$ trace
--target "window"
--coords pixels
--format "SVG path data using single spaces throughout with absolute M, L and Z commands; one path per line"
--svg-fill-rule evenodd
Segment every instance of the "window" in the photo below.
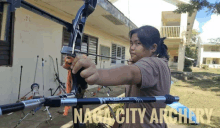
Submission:
M 203 64 L 206 64 L 206 58 L 203 58 Z
M 118 60 L 121 59 L 125 59 L 125 47 L 115 44 L 112 44 L 112 49 L 111 53 L 112 51 L 112 56 L 113 58 L 117 58 L 118 59 L 112 59 L 111 62 L 113 64 L 119 64 L 119 63 L 123 64 L 126 63 L 122 60 Z
M 220 47 L 218 46 L 211 46 L 211 51 L 220 51 Z
M 210 64 L 210 60 L 207 60 L 207 64 Z
M 0 66 L 12 66 L 13 54 L 13 49 L 14 39 L 13 41 L 14 35 L 14 21 L 15 17 L 14 19 L 15 14 L 16 13 L 12 12 L 11 13 L 9 28 L 9 32 L 8 30 L 9 35 L 8 36 L 7 41 L 3 40 L 0 40 Z M 0 9 L 1 7 L 0 12 L 0 39 L 3 39 L 3 37 L 1 37 L 1 31 L 3 27 L 4 27 L 6 26 L 1 23 L 3 23 L 2 19 L 3 21 L 3 5 L 4 4 L 0 3 Z
M 110 56 L 110 47 L 105 46 L 101 45 L 100 46 L 100 51 L 101 55 L 106 56 L 110 57 L 108 56 Z M 109 60 L 110 58 L 100 57 L 101 60 Z
M 87 56 L 92 59 L 95 64 L 97 64 L 97 56 L 88 55 L 89 53 L 93 54 L 97 54 L 98 44 L 98 38 L 90 36 L 86 34 L 84 34 L 82 38 L 81 51 L 87 53 Z M 62 47 L 64 46 L 68 46 L 70 37 L 71 36 L 70 31 L 69 33 L 65 27 L 64 26 L 63 33 L 63 40 Z M 64 61 L 64 59 L 65 55 L 61 55 L 61 65 L 63 65 Z
M 218 58 L 213 58 L 212 64 L 218 64 Z
M 178 61 L 178 56 L 174 56 L 174 62 L 177 63 Z

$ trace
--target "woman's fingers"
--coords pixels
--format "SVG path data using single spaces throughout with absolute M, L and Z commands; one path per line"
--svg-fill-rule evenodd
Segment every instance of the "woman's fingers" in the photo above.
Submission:
M 74 63 L 72 69 L 74 74 L 78 72 L 81 68 L 85 68 L 86 69 L 94 65 L 94 64 L 91 59 L 86 57 L 87 56 L 80 56 L 75 58 L 77 59 L 73 61 L 75 62 L 72 63 Z
M 74 58 L 72 66 L 74 66 L 74 65 L 78 60 L 82 59 L 86 59 L 87 57 L 87 56 L 83 54 L 84 55 L 78 55 Z
M 80 55 L 82 56 L 78 56 L 74 58 L 70 56 L 66 56 L 64 59 L 63 69 L 64 68 L 68 70 L 72 69 L 77 61 L 80 59 L 85 59 L 88 57 L 85 55 Z
M 93 85 L 98 81 L 99 77 L 98 73 L 94 72 L 92 75 L 86 78 L 85 77 L 85 81 L 90 85 Z
M 96 66 L 93 62 L 91 58 L 87 58 L 87 56 L 86 55 L 82 55 L 80 56 L 76 56 L 75 58 L 71 57 L 65 57 L 65 65 L 63 67 L 67 69 L 72 69 L 72 73 L 75 74 L 81 69 L 84 68 L 84 69 L 85 70 L 81 71 L 80 76 L 83 78 L 85 78 L 85 80 L 88 84 L 92 85 L 96 83 L 98 81 L 99 77 L 98 70 L 97 72 Z
M 92 66 L 88 68 L 83 70 L 80 74 L 81 77 L 86 78 L 92 75 L 96 72 L 97 69 L 94 67 Z

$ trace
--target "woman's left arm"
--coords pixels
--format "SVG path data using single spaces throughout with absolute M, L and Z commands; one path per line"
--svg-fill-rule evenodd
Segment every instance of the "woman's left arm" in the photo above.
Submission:
M 137 66 L 133 65 L 126 65 L 109 69 L 97 69 L 95 64 L 93 63 L 91 59 L 83 57 L 78 57 L 74 59 L 74 60 L 71 67 L 73 69 L 73 73 L 79 72 L 78 71 L 82 68 L 84 68 L 84 70 L 80 73 L 81 77 L 85 78 L 85 80 L 88 84 L 92 85 L 96 84 L 104 86 L 108 86 L 125 85 L 136 85 L 141 83 L 141 75 L 142 77 L 140 70 Z
M 125 65 L 116 68 L 110 69 L 103 70 L 105 69 L 98 69 L 98 72 L 99 78 L 96 84 L 106 86 L 126 85 L 136 85 L 141 83 L 141 73 L 138 67 L 134 65 Z

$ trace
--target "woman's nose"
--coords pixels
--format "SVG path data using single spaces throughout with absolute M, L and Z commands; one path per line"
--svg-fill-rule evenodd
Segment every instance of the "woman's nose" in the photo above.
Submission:
M 135 45 L 131 45 L 130 48 L 130 49 L 134 50 L 136 48 Z

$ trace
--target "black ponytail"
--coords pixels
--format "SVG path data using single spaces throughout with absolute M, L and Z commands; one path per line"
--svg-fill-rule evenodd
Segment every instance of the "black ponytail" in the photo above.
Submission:
M 132 30 L 129 32 L 129 37 L 131 38 L 134 33 L 137 33 L 137 35 L 140 41 L 144 46 L 146 49 L 150 49 L 155 42 L 157 45 L 157 49 L 155 53 L 153 54 L 156 54 L 159 58 L 163 58 L 165 57 L 168 61 L 169 59 L 169 57 L 167 51 L 168 48 L 167 47 L 164 43 L 164 39 L 167 39 L 164 37 L 165 38 L 160 38 L 160 34 L 158 30 L 154 27 L 146 25 L 147 26 L 143 26 L 139 28 Z
M 157 51 L 156 49 L 156 54 L 157 54 L 159 58 L 163 58 L 164 57 L 168 60 L 169 60 L 169 56 L 167 52 L 168 48 L 167 47 L 164 43 L 164 40 L 167 38 L 165 37 L 163 38 L 161 38 L 158 44 Z

